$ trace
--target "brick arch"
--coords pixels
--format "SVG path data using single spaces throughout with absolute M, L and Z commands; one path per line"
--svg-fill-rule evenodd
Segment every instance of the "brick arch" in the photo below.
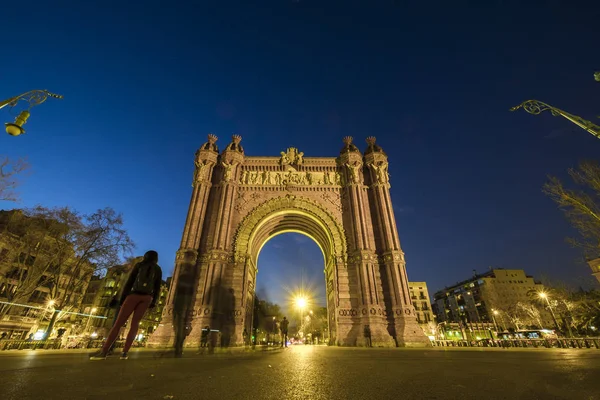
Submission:
M 259 205 L 246 216 L 239 224 L 234 239 L 234 251 L 237 259 L 245 259 L 249 257 L 255 265 L 262 247 L 269 239 L 281 233 L 295 231 L 306 235 L 313 239 L 322 250 L 325 259 L 326 267 L 334 259 L 346 260 L 347 246 L 345 234 L 341 223 L 323 207 L 316 202 L 301 196 L 287 195 L 269 200 Z

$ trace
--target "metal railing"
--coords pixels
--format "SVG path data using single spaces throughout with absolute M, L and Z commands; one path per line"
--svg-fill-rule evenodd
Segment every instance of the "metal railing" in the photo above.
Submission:
M 431 342 L 434 347 L 486 347 L 509 348 L 591 348 L 600 349 L 600 338 L 560 338 L 558 339 L 503 339 L 465 340 L 432 340 Z
M 45 350 L 54 349 L 90 349 L 101 348 L 104 343 L 104 340 L 96 339 L 88 339 L 76 341 L 69 341 L 65 345 L 61 339 L 54 339 L 50 340 L 0 340 L 0 351 L 9 350 L 34 350 L 41 349 Z M 115 344 L 115 348 L 123 348 L 125 340 L 117 340 Z M 134 341 L 132 347 L 145 347 L 145 342 Z
M 19 350 L 28 349 L 32 350 L 41 349 L 60 349 L 62 344 L 60 339 L 54 339 L 52 340 L 4 340 L 0 341 L 0 350 Z

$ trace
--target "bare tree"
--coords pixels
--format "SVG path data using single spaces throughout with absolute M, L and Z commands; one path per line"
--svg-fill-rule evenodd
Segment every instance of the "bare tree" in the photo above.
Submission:
M 567 189 L 557 177 L 549 177 L 549 181 L 543 186 L 543 192 L 558 204 L 559 208 L 563 210 L 568 220 L 578 231 L 581 237 L 577 239 L 572 238 L 568 239 L 571 244 L 582 248 L 587 257 L 594 258 L 600 256 L 600 167 L 596 161 L 583 161 L 577 169 L 571 168 L 568 172 L 575 184 L 579 186 L 578 190 Z
M 535 325 L 539 328 L 543 328 L 543 325 L 539 308 L 534 304 L 530 302 L 517 302 L 516 307 L 526 318 L 524 319 L 530 322 L 529 326 L 530 325 Z
M 18 195 L 15 191 L 19 184 L 18 176 L 29 168 L 28 162 L 24 159 L 17 159 L 16 161 L 12 161 L 8 156 L 0 156 L 0 200 L 9 201 L 18 201 Z
M 10 250 L 0 262 L 0 284 L 9 303 L 27 303 L 36 290 L 41 287 L 47 287 L 52 283 L 48 272 L 62 258 L 66 248 L 60 239 L 68 228 L 53 218 L 54 210 L 38 206 L 32 209 L 4 211 L 0 211 L 0 229 L 9 246 Z M 7 314 L 11 308 L 11 304 L 5 304 L 0 310 L 0 317 Z
M 522 316 L 522 312 L 518 306 L 517 307 L 517 303 L 515 303 L 508 306 L 506 310 L 503 310 L 504 314 L 508 317 L 509 320 L 514 326 L 517 331 L 520 330 L 522 325 L 524 324 Z
M 81 217 L 75 213 L 64 210 L 56 215 L 57 219 L 70 227 L 62 240 L 71 244 L 72 248 L 72 254 L 63 254 L 64 259 L 50 271 L 53 280 L 56 284 L 53 288 L 52 296 L 57 311 L 72 305 L 80 303 L 91 277 L 95 274 L 102 273 L 110 266 L 119 264 L 123 256 L 130 256 L 134 246 L 133 242 L 124 228 L 122 215 L 117 213 L 111 208 L 98 209 L 94 214 Z M 51 333 L 59 313 L 58 311 L 53 314 L 47 329 L 46 336 Z

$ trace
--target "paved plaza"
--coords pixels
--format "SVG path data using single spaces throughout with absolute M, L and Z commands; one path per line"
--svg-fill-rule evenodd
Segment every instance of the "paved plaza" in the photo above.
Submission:
M 199 354 L 195 351 L 187 352 L 181 360 L 152 351 L 132 352 L 129 360 L 120 360 L 116 357 L 105 361 L 88 361 L 86 352 L 10 351 L 0 353 L 0 398 L 7 400 L 44 399 L 263 399 L 484 399 L 600 399 L 600 350 L 525 349 L 521 350 L 483 349 L 377 349 L 295 346 L 285 350 L 228 354 Z

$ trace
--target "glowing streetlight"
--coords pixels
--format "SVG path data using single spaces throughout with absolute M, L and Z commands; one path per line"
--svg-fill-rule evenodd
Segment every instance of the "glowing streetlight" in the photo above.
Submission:
M 53 299 L 49 300 L 48 299 L 47 305 L 49 308 L 54 306 L 55 302 L 55 300 L 51 300 Z
M 22 100 L 29 103 L 29 107 L 27 110 L 23 110 L 15 119 L 15 123 L 5 123 L 7 133 L 12 136 L 18 136 L 26 132 L 23 128 L 23 126 L 27 121 L 30 115 L 29 110 L 33 107 L 42 103 L 49 97 L 60 99 L 64 98 L 63 96 L 52 93 L 46 90 L 33 90 L 28 92 L 27 92 L 0 102 L 0 109 L 6 106 L 15 107 L 21 99 Z
M 95 307 L 90 310 L 90 313 L 88 317 L 88 321 L 87 322 L 84 331 L 84 333 L 87 333 L 90 322 L 93 315 L 97 310 Z
M 308 304 L 308 302 L 307 298 L 302 295 L 299 295 L 295 297 L 294 302 L 296 306 L 300 311 L 300 328 L 301 330 L 304 322 L 303 319 L 303 313 Z
M 538 293 L 538 297 L 546 301 L 548 308 L 549 309 L 555 326 L 557 331 L 560 331 L 560 329 L 557 321 L 555 315 L 554 311 L 548 297 L 547 293 L 542 291 Z
M 498 310 L 492 309 L 492 317 L 494 324 L 496 332 L 496 335 L 499 331 L 497 323 L 495 316 L 499 314 Z
M 296 306 L 300 309 L 302 310 L 303 309 L 307 306 L 307 299 L 304 297 L 296 297 L 295 302 Z

